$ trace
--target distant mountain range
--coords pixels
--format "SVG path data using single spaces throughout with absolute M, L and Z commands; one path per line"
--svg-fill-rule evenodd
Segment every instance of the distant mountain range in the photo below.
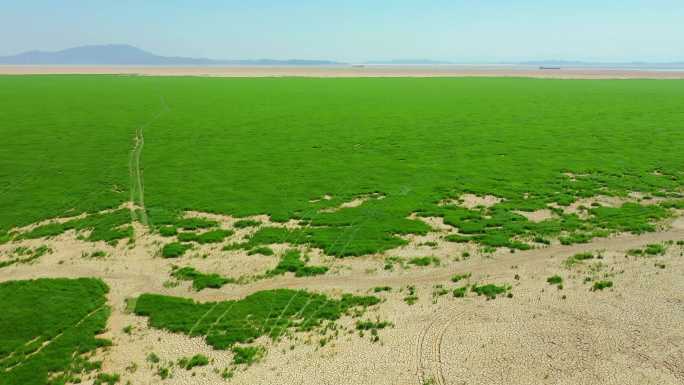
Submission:
M 245 60 L 220 60 L 204 58 L 178 57 L 170 57 L 157 55 L 130 45 L 118 44 L 109 45 L 92 45 L 76 47 L 54 52 L 38 51 L 30 51 L 10 56 L 0 56 L 0 64 L 9 65 L 142 65 L 159 66 L 170 65 L 206 66 L 215 65 L 276 66 L 287 66 L 348 65 L 348 63 L 326 60 L 309 60 L 297 59 L 283 60 L 267 59 Z M 660 63 L 635 62 L 631 63 L 609 63 L 555 60 L 539 60 L 514 63 L 497 63 L 503 64 L 551 66 L 564 67 L 586 67 L 599 66 L 626 67 L 649 66 L 666 68 L 684 66 L 684 62 Z M 422 59 L 392 59 L 363 62 L 359 64 L 376 65 L 434 65 L 465 64 L 457 62 Z M 473 63 L 473 65 L 487 65 L 487 63 Z
M 522 65 L 542 65 L 553 66 L 578 67 L 589 66 L 587 67 L 596 66 L 606 66 L 627 67 L 634 66 L 632 67 L 647 66 L 663 67 L 676 66 L 680 66 L 684 65 L 684 62 L 593 62 L 579 61 L 557 60 L 539 60 L 537 61 L 528 61 L 516 63 Z
M 418 59 L 392 59 L 394 60 L 374 61 L 367 61 L 362 64 L 377 65 L 435 65 L 456 64 L 455 62 L 443 61 L 438 60 Z
M 54 52 L 36 51 L 30 51 L 11 56 L 0 57 L 0 64 L 13 65 L 196 65 L 200 66 L 209 65 L 333 65 L 345 64 L 332 61 L 322 60 L 303 60 L 299 59 L 283 60 L 266 59 L 250 60 L 217 60 L 204 58 L 174 57 L 159 56 L 130 45 L 88 45 Z

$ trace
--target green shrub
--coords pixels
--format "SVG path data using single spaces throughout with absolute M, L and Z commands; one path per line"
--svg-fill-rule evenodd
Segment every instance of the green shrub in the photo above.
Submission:
M 563 283 L 563 279 L 562 277 L 558 275 L 555 275 L 548 278 L 547 279 L 547 283 L 554 285 L 559 285 Z
M 382 292 L 389 292 L 393 289 L 389 286 L 377 286 L 379 287 L 374 287 L 373 290 L 375 293 Z
M 455 288 L 453 291 L 453 296 L 457 298 L 464 298 L 467 292 L 468 286 L 464 286 L 464 287 Z
M 176 258 L 182 256 L 187 250 L 192 247 L 190 245 L 177 242 L 173 242 L 165 245 L 162 249 L 162 256 L 165 258 Z
M 478 296 L 483 295 L 487 297 L 487 299 L 496 299 L 497 295 L 505 293 L 509 291 L 511 287 L 507 285 L 498 286 L 493 284 L 488 284 L 480 286 L 475 284 L 471 286 L 471 291 L 472 291 L 478 294 Z
M 99 373 L 94 382 L 92 383 L 95 385 L 107 384 L 108 385 L 113 385 L 119 382 L 120 380 L 120 376 L 119 374 L 115 374 Z
M 664 245 L 660 244 L 648 244 L 645 249 L 645 253 L 649 255 L 661 255 L 665 254 L 666 249 Z
M 610 288 L 613 286 L 613 282 L 611 281 L 604 280 L 600 281 L 595 281 L 592 287 L 592 291 L 602 290 L 606 288 Z

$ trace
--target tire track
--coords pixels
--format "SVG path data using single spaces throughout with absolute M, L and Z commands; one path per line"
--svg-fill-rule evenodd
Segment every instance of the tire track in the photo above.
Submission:
M 133 148 L 129 160 L 129 172 L 131 185 L 130 188 L 131 216 L 132 221 L 138 221 L 147 227 L 149 222 L 144 203 L 144 186 L 143 169 L 141 166 L 141 156 L 144 145 L 144 129 L 148 127 L 170 110 L 164 98 L 161 96 L 160 100 L 163 108 L 153 116 L 151 120 L 136 129 Z
M 452 322 L 461 316 L 464 312 L 454 315 L 452 309 L 447 309 L 433 318 L 426 327 L 421 330 L 416 346 L 416 375 L 418 385 L 446 385 L 446 381 L 442 369 L 443 363 L 441 357 L 443 339 L 446 332 Z

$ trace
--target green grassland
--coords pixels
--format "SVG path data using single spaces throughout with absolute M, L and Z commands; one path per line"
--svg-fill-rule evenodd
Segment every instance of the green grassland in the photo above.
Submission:
M 262 79 L 104 76 L 0 76 L 0 138 L 0 242 L 11 228 L 47 218 L 116 207 L 138 193 L 129 169 L 136 133 L 143 127 L 144 143 L 140 158 L 146 211 L 152 226 L 167 224 L 182 228 L 176 215 L 186 209 L 244 216 L 269 213 L 274 220 L 301 219 L 310 225 L 303 229 L 260 229 L 249 243 L 250 247 L 281 241 L 317 246 L 334 256 L 358 255 L 390 249 L 405 243 L 396 235 L 430 231 L 424 222 L 407 219 L 410 214 L 440 216 L 466 234 L 450 240 L 521 249 L 530 247 L 526 239 L 558 237 L 565 243 L 581 242 L 616 231 L 651 232 L 654 221 L 667 217 L 679 203 L 657 206 L 592 207 L 589 219 L 559 213 L 559 217 L 535 224 L 513 211 L 532 211 L 553 202 L 564 206 L 579 198 L 601 194 L 624 196 L 631 190 L 678 200 L 684 181 L 684 82 L 675 80 L 565 80 L 472 78 L 394 79 L 315 79 L 293 78 Z M 111 241 L 129 235 L 122 213 L 117 218 L 70 223 L 71 228 L 96 228 L 91 238 Z M 437 205 L 441 199 L 458 197 L 463 192 L 500 196 L 504 201 L 486 210 Z M 331 212 L 318 212 L 359 196 L 380 193 L 385 199 L 370 199 L 360 206 Z M 32 235 L 57 233 L 60 228 L 37 229 Z M 317 199 L 327 194 L 333 199 Z
M 30 281 L 15 281 L 0 283 L 0 358 L 0 385 L 33 385 L 75 383 L 80 381 L 81 376 L 100 367 L 100 362 L 90 360 L 87 354 L 98 347 L 110 344 L 107 340 L 95 338 L 95 335 L 103 333 L 110 310 L 105 304 L 105 295 L 109 289 L 100 279 L 42 279 Z

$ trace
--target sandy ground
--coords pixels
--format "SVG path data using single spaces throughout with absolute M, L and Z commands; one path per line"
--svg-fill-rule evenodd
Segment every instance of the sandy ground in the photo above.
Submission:
M 625 234 L 572 246 L 555 245 L 512 254 L 505 250 L 482 256 L 474 246 L 442 242 L 439 235 L 449 231 L 449 226 L 432 217 L 424 220 L 435 223 L 437 231 L 424 236 L 410 238 L 410 244 L 386 254 L 403 257 L 433 255 L 441 258 L 440 266 L 383 269 L 385 255 L 340 259 L 329 258 L 311 249 L 312 262 L 332 267 L 329 274 L 304 279 L 287 276 L 196 292 L 191 290 L 188 282 L 169 286 L 171 265 L 194 266 L 197 270 L 235 276 L 259 273 L 277 264 L 277 256 L 248 255 L 238 251 L 221 251 L 221 244 L 197 247 L 180 259 L 168 260 L 157 256 L 162 244 L 169 241 L 136 226 L 136 244 L 112 246 L 79 241 L 73 231 L 48 240 L 24 241 L 0 246 L 0 257 L 20 246 L 49 245 L 54 251 L 31 264 L 20 264 L 0 269 L 0 281 L 45 277 L 101 277 L 110 286 L 109 303 L 113 310 L 104 337 L 113 339 L 114 346 L 98 353 L 104 371 L 122 374 L 122 384 L 272 384 L 586 384 L 684 384 L 684 267 L 684 247 L 672 243 L 664 257 L 626 257 L 627 250 L 648 244 L 684 239 L 684 217 L 678 217 L 660 232 L 640 235 Z M 232 353 L 214 350 L 199 337 L 193 338 L 149 328 L 146 319 L 126 312 L 125 300 L 147 292 L 189 297 L 202 301 L 240 298 L 256 291 L 277 288 L 304 288 L 333 295 L 344 293 L 368 294 L 375 286 L 392 286 L 392 292 L 377 294 L 386 300 L 361 318 L 388 320 L 395 326 L 380 331 L 380 341 L 375 343 L 353 331 L 353 318 L 340 319 L 341 333 L 323 348 L 317 334 L 298 334 L 276 343 L 263 339 L 258 342 L 269 348 L 264 360 L 250 367 L 236 369 L 228 382 L 220 374 L 231 367 Z M 466 298 L 455 298 L 450 294 L 434 297 L 435 284 L 450 289 L 463 285 L 450 282 L 452 274 L 472 272 L 471 282 L 511 284 L 513 297 L 490 300 L 471 294 Z M 210 365 L 187 371 L 171 363 L 200 352 L 211 358 Z M 568 256 L 585 251 L 601 252 L 604 257 L 567 269 L 562 263 Z M 614 288 L 593 292 L 583 279 L 588 276 L 614 281 Z M 404 300 L 407 285 L 415 285 L 419 301 L 410 307 Z M 547 278 L 558 273 L 564 280 L 562 291 L 546 282 Z M 171 377 L 162 382 L 156 373 L 159 365 L 171 367 Z M 103 259 L 83 258 L 83 254 L 102 249 L 110 255 Z M 213 215 L 226 229 L 232 225 L 234 218 Z M 145 358 L 152 351 L 160 357 L 160 364 L 150 364 Z M 228 242 L 236 241 L 255 229 L 241 229 Z M 464 250 L 472 253 L 468 259 L 459 258 Z M 276 245 L 277 253 L 290 246 Z M 423 245 L 432 239 L 438 246 Z M 122 330 L 131 325 L 130 335 Z M 268 217 L 258 217 L 266 224 Z
M 227 77 L 521 77 L 544 78 L 579 79 L 684 79 L 684 71 L 673 70 L 669 71 L 624 69 L 574 68 L 541 70 L 533 66 L 520 67 L 472 66 L 408 66 L 370 65 L 361 67 L 351 66 L 234 66 L 181 67 L 177 66 L 84 66 L 0 65 L 0 75 L 55 74 L 103 74 L 159 76 L 204 76 Z

